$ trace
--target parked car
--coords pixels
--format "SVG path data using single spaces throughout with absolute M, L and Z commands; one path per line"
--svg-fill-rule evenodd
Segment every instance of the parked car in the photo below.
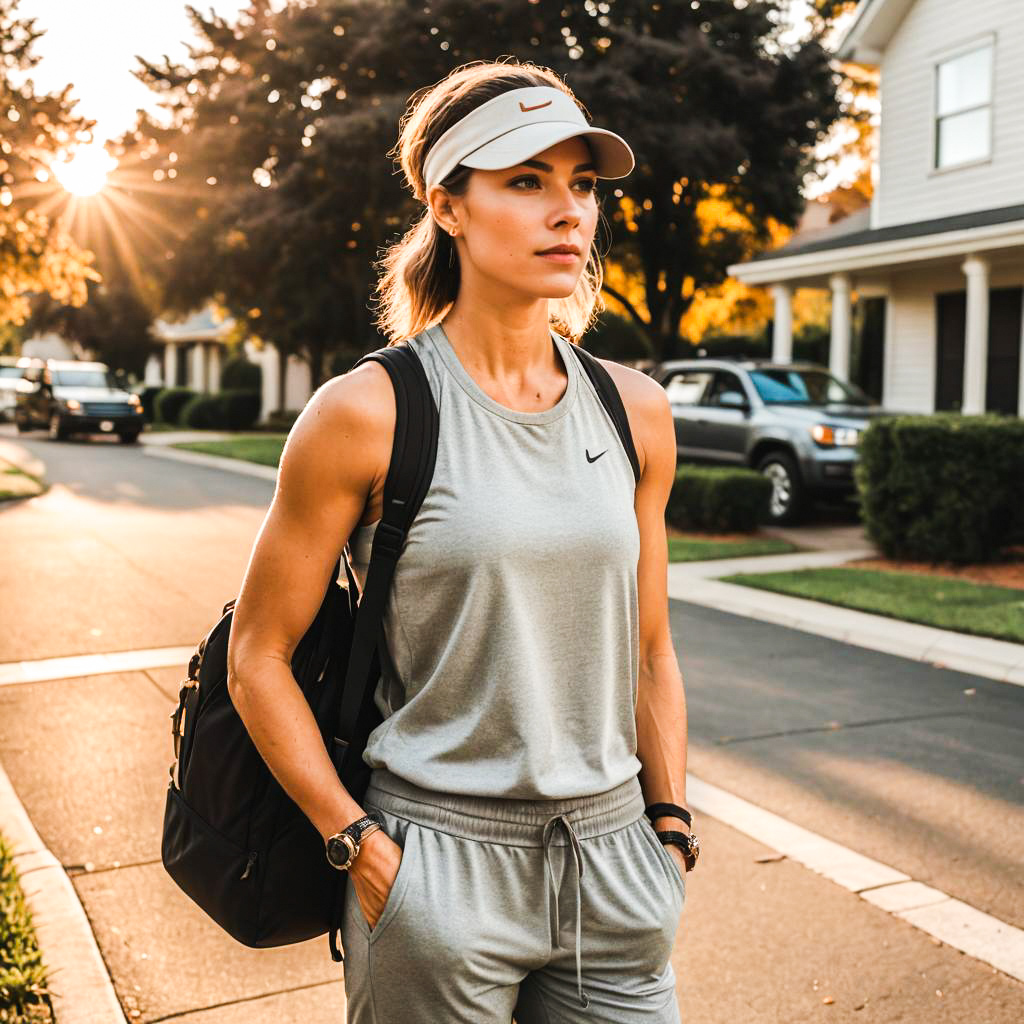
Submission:
M 752 467 L 769 478 L 773 484 L 768 521 L 781 525 L 798 521 L 813 499 L 844 500 L 856 490 L 853 475 L 860 435 L 872 417 L 889 413 L 856 386 L 838 379 L 825 367 L 809 362 L 778 363 L 767 359 L 701 359 L 662 362 L 652 374 L 667 390 L 675 422 L 678 457 L 682 460 Z
M 23 368 L 19 363 L 19 358 L 12 356 L 0 356 L 0 422 L 6 422 L 13 421 L 18 383 L 21 379 L 23 374 Z
M 18 387 L 15 414 L 15 422 L 19 433 L 45 426 L 51 439 L 60 440 L 75 434 L 100 433 L 116 433 L 123 443 L 136 442 L 143 425 L 142 407 L 138 396 L 127 391 L 104 363 L 98 362 L 22 357 L 23 377 Z

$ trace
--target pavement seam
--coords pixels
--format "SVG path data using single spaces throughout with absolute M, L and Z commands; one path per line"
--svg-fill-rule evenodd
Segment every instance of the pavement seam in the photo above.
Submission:
M 339 984 L 342 978 L 326 981 L 314 982 L 288 989 L 283 989 L 213 1004 L 200 1008 L 177 1012 L 162 1017 L 150 1019 L 146 1024 L 162 1024 L 187 1017 L 195 1016 L 226 1007 L 256 1002 L 282 995 L 332 985 Z
M 690 806 L 825 877 L 882 910 L 905 921 L 967 955 L 989 965 L 1024 983 L 1024 931 L 883 863 L 866 856 L 687 773 L 687 790 Z
M 38 943 L 47 972 L 49 989 L 57 1024 L 126 1024 L 126 1020 L 88 918 L 70 878 L 57 859 L 42 842 L 4 769 L 0 764 L 0 825 L 11 845 Z

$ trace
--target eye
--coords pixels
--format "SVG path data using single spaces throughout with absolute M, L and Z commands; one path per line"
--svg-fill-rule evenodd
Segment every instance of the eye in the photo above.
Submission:
M 539 178 L 535 175 L 526 175 L 514 179 L 509 183 L 511 187 L 515 187 L 525 182 L 531 182 L 535 184 L 539 184 Z
M 580 185 L 584 185 L 584 193 L 592 193 L 596 191 L 597 187 L 597 178 L 584 178 L 586 179 L 581 179 L 575 184 Z

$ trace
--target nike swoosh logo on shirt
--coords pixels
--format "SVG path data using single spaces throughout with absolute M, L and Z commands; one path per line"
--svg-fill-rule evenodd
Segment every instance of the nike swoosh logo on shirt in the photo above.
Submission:
M 591 457 L 589 453 L 589 449 L 586 449 L 585 451 L 588 462 L 592 463 L 596 461 L 604 454 L 608 451 L 606 450 L 592 457 Z

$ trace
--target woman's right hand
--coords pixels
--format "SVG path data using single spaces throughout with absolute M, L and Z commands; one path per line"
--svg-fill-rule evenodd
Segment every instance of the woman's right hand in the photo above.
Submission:
M 349 871 L 361 909 L 371 930 L 375 927 L 382 913 L 397 875 L 403 854 L 402 848 L 389 837 L 381 828 L 366 837 Z

